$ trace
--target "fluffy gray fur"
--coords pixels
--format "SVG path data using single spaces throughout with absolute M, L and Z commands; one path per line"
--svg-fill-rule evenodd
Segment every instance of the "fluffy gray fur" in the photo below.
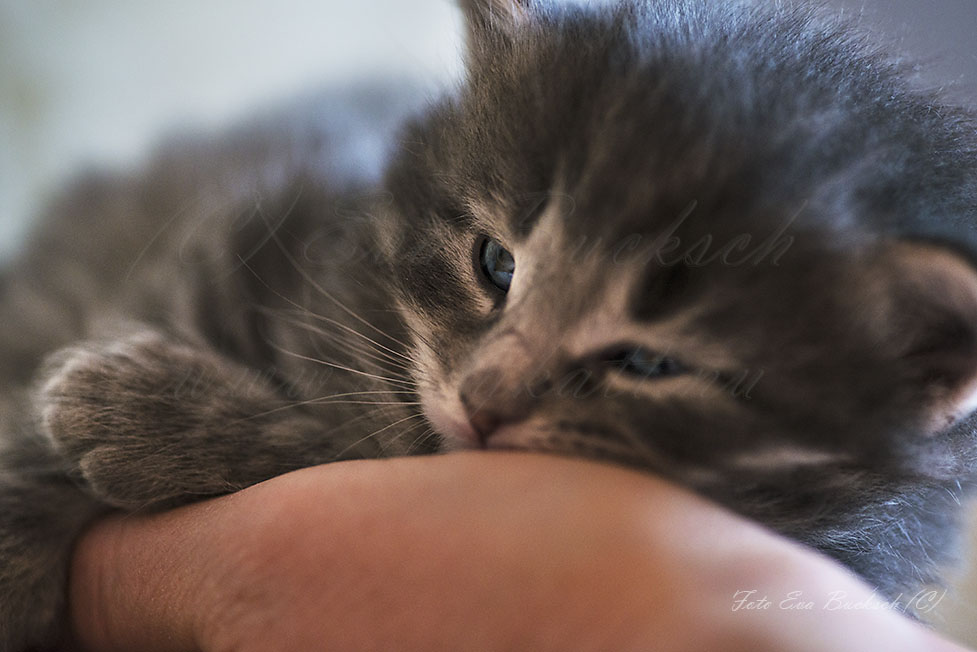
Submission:
M 55 646 L 62 634 L 67 556 L 82 527 L 108 509 L 156 509 L 231 492 L 287 471 L 341 459 L 403 455 L 475 446 L 534 449 L 610 460 L 664 475 L 844 562 L 889 596 L 937 577 L 937 566 L 951 555 L 959 505 L 977 462 L 971 411 L 977 378 L 977 142 L 972 117 L 908 86 L 901 72 L 847 29 L 810 10 L 696 2 L 627 0 L 602 8 L 514 0 L 467 0 L 469 47 L 465 84 L 413 116 L 395 138 L 389 125 L 409 107 L 375 92 L 352 103 L 393 151 L 382 182 L 351 164 L 335 105 L 310 118 L 252 125 L 226 136 L 174 145 L 139 175 L 84 178 L 54 206 L 24 253 L 0 281 L 0 652 Z M 496 239 L 517 256 L 509 295 L 486 283 L 477 261 L 484 238 Z M 620 366 L 620 353 L 638 350 L 674 358 L 682 373 L 640 378 Z

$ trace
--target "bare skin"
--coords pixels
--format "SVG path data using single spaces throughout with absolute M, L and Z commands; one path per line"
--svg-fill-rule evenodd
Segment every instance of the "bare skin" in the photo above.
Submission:
M 438 457 L 343 463 L 296 472 L 224 498 L 149 517 L 112 517 L 96 525 L 79 544 L 74 560 L 70 605 L 79 648 L 93 652 L 274 652 L 280 650 L 607 650 L 840 651 L 873 649 L 946 652 L 963 650 L 891 610 L 824 610 L 834 591 L 845 591 L 852 602 L 870 597 L 870 590 L 842 568 L 656 478 L 603 465 L 539 455 L 467 453 Z M 737 591 L 756 590 L 773 602 L 768 609 L 735 608 Z M 808 611 L 779 608 L 792 590 L 817 605 Z

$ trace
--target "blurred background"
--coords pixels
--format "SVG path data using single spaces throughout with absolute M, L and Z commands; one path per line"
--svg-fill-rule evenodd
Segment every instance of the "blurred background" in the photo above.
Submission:
M 137 0 L 0 0 L 0 256 L 10 252 L 39 201 L 81 164 L 133 165 L 161 135 L 188 124 L 197 127 L 217 126 L 311 89 L 374 76 L 409 76 L 437 84 L 459 73 L 460 18 L 451 0 L 171 0 L 165 3 Z M 977 0 L 826 0 L 925 63 L 924 80 L 946 88 L 955 97 L 972 103 L 977 96 Z
M 218 127 L 317 88 L 378 76 L 437 80 L 457 74 L 460 18 L 450 0 L 361 0 L 357 2 L 317 0 L 0 0 L 0 256 L 10 252 L 23 232 L 25 220 L 61 181 L 83 164 L 134 165 L 158 139 L 182 127 Z
M 451 0 L 173 0 L 0 0 L 0 259 L 14 251 L 33 215 L 65 178 L 85 164 L 119 168 L 137 165 L 154 143 L 183 128 L 217 128 L 315 89 L 370 78 L 414 78 L 423 83 L 446 85 L 460 73 L 461 19 Z M 977 105 L 977 0 L 826 0 L 829 6 L 850 16 L 920 63 L 918 83 L 942 88 L 958 102 Z M 977 647 L 977 574 L 965 568 L 932 617 L 937 627 Z

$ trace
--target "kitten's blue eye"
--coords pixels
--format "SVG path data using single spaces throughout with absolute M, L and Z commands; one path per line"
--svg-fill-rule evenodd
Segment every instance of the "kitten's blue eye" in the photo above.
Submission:
M 508 292 L 511 285 L 515 269 L 515 261 L 513 255 L 498 242 L 490 238 L 485 238 L 482 244 L 479 256 L 479 262 L 482 272 L 491 283 L 504 292 Z
M 607 362 L 621 372 L 634 376 L 650 379 L 674 376 L 685 373 L 686 369 L 674 359 L 638 348 L 619 352 L 609 357 Z

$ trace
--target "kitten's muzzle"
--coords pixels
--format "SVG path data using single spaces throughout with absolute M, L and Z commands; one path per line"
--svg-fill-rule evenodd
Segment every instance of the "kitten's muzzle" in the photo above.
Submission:
M 531 413 L 535 400 L 532 392 L 526 390 L 520 382 L 512 383 L 499 369 L 491 368 L 474 373 L 463 382 L 459 391 L 459 396 L 470 424 L 476 433 L 482 447 L 487 447 L 489 439 L 502 427 L 524 421 Z

